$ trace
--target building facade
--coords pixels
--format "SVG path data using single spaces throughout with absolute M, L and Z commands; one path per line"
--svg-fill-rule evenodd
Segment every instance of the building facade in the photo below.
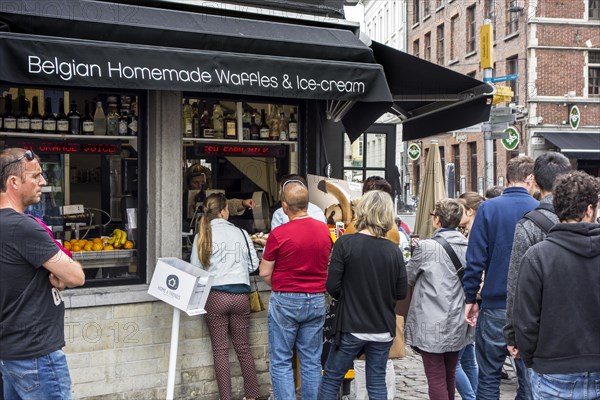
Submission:
M 600 168 L 600 142 L 598 138 L 600 127 L 600 57 L 599 0 L 577 0 L 558 3 L 546 0 L 412 0 L 406 3 L 407 53 L 482 80 L 480 40 L 480 27 L 488 20 L 493 26 L 493 77 L 517 75 L 515 80 L 499 81 L 497 85 L 507 86 L 515 93 L 510 102 L 498 103 L 496 107 L 513 107 L 518 119 L 510 125 L 519 133 L 518 143 L 493 140 L 493 160 L 485 160 L 483 130 L 481 125 L 437 136 L 445 171 L 448 164 L 452 163 L 454 194 L 466 191 L 484 192 L 486 185 L 484 180 L 486 163 L 493 161 L 493 185 L 506 185 L 505 172 L 507 160 L 519 154 L 527 154 L 533 157 L 550 150 L 563 151 L 571 160 L 574 167 L 598 176 Z M 417 161 L 409 163 L 409 172 L 413 181 L 411 189 L 415 195 L 426 158 L 422 157 Z M 424 139 L 418 143 L 422 148 L 422 155 L 426 155 L 429 141 Z M 572 111 L 579 124 L 574 127 L 569 123 Z

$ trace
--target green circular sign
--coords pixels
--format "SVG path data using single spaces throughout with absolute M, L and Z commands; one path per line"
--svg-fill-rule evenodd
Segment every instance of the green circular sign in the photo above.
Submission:
M 573 105 L 570 110 L 569 115 L 569 123 L 572 129 L 574 130 L 578 129 L 578 127 L 580 123 L 580 112 L 579 108 L 575 105 Z
M 408 154 L 408 158 L 413 161 L 414 161 L 418 160 L 421 154 L 421 150 L 419 145 L 415 143 L 413 143 L 408 146 L 407 152 Z
M 517 129 L 513 127 L 509 127 L 503 131 L 508 134 L 508 138 L 502 139 L 501 142 L 503 146 L 505 149 L 510 151 L 514 150 L 518 147 L 520 139 L 520 135 Z

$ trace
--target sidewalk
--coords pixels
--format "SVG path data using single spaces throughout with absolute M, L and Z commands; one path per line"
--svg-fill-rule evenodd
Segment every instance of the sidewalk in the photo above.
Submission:
M 422 364 L 421 357 L 407 346 L 405 358 L 394 360 L 394 365 L 396 380 L 396 395 L 395 399 L 410 400 L 424 400 L 429 398 L 428 395 L 427 383 Z M 504 400 L 515 399 L 517 387 L 515 372 L 509 367 L 507 369 L 510 379 L 501 381 L 501 391 L 500 400 Z M 461 399 L 457 392 L 456 399 Z

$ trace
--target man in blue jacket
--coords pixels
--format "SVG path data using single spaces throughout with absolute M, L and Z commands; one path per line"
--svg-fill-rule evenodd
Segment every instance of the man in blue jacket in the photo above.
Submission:
M 469 324 L 476 327 L 476 355 L 479 366 L 479 376 L 477 394 L 477 400 L 499 400 L 502 365 L 508 353 L 502 331 L 506 319 L 507 277 L 516 224 L 527 212 L 537 207 L 538 203 L 531 195 L 535 187 L 533 173 L 534 160 L 527 156 L 518 156 L 508 161 L 506 175 L 508 185 L 501 196 L 483 202 L 479 208 L 470 234 L 466 257 L 467 265 L 463 281 L 466 301 L 465 318 Z M 531 392 L 526 375 L 527 371 L 521 360 L 516 360 L 519 385 L 517 400 L 531 400 Z M 476 299 L 485 271 L 484 285 L 481 294 L 482 302 L 480 311 Z

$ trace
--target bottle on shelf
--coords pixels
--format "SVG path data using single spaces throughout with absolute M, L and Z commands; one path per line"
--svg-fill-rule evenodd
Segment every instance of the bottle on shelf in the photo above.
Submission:
M 242 116 L 242 138 L 245 140 L 249 140 L 250 138 L 251 115 L 250 113 L 251 112 L 245 111 Z
M 57 131 L 60 134 L 68 134 L 69 132 L 69 120 L 66 114 L 65 115 L 64 99 L 60 97 L 59 102 L 59 111 L 56 117 L 57 123 L 56 121 Z
M 19 107 L 19 113 L 17 117 L 17 131 L 22 132 L 30 132 L 31 127 L 30 126 L 30 118 L 28 110 L 28 103 L 25 95 L 19 95 L 18 99 Z
M 291 114 L 290 112 L 290 117 L 288 123 L 288 136 L 289 140 L 294 141 L 298 140 L 298 135 L 297 122 L 295 118 L 295 114 L 292 112 Z
M 275 106 L 271 106 L 271 109 L 269 117 L 269 140 L 278 141 L 279 139 L 280 127 L 279 129 L 280 115 L 278 111 L 277 113 L 277 109 Z
M 81 115 L 77 109 L 77 104 L 75 100 L 72 100 L 70 104 L 70 110 L 68 114 L 69 128 L 69 134 L 76 135 L 81 135 Z
M 120 115 L 118 121 L 118 135 L 121 136 L 127 136 L 128 134 L 128 123 L 130 111 L 130 104 L 126 103 L 122 103 L 121 106 L 121 110 Z
M 102 101 L 96 101 L 96 107 L 93 119 L 94 127 L 94 135 L 102 135 L 102 136 L 107 134 L 107 122 L 106 117 L 104 111 L 102 107 Z
M 279 129 L 279 139 L 280 141 L 284 141 L 288 140 L 288 124 L 284 112 L 280 112 Z
M 0 96 L 0 131 L 2 131 L 4 130 L 3 121 L 3 111 L 5 108 L 5 98 L 2 96 Z
M 57 127 L 57 121 L 55 116 L 52 111 L 52 103 L 50 97 L 46 97 L 44 104 L 44 113 L 42 117 L 43 131 L 45 133 L 52 134 L 56 133 Z
M 138 120 L 138 106 L 137 102 L 133 102 L 132 104 L 131 102 L 131 107 L 130 112 L 128 118 L 128 123 L 127 127 L 128 135 L 133 136 L 137 136 L 138 134 L 138 127 L 139 129 Z
M 119 115 L 117 111 L 117 100 L 116 96 L 110 96 L 107 98 L 108 106 L 108 111 L 106 116 L 107 124 L 107 134 L 111 136 L 117 136 L 119 132 Z
M 224 124 L 225 138 L 230 139 L 236 139 L 237 137 L 237 119 L 235 113 L 228 113 L 224 119 Z
M 211 122 L 205 99 L 202 102 L 202 111 L 200 117 L 199 126 L 201 137 L 212 137 L 212 134 L 207 135 L 207 131 L 210 132 L 212 128 L 211 127 Z
M 196 138 L 200 138 L 201 136 L 200 123 L 200 116 L 197 102 L 196 102 L 191 105 L 192 111 L 192 137 Z
M 186 97 L 183 101 L 182 112 L 182 131 L 183 137 L 192 137 L 192 110 L 189 101 Z
M 265 109 L 261 109 L 261 123 L 259 129 L 259 138 L 262 140 L 268 140 L 269 138 L 269 130 L 270 132 L 269 126 L 266 121 L 266 113 Z
M 39 112 L 39 107 L 38 96 L 32 96 L 32 111 L 30 115 L 30 126 L 31 132 L 38 133 L 43 132 L 43 121 L 42 116 Z
M 5 96 L 5 111 L 3 115 L 3 130 L 8 132 L 12 132 L 16 131 L 17 127 L 17 122 L 15 114 L 13 112 L 13 102 L 11 93 Z
M 257 110 L 254 110 L 251 116 L 250 129 L 250 139 L 253 140 L 260 140 L 260 128 L 258 124 L 256 122 L 256 118 Z
M 223 109 L 218 101 L 214 106 L 213 110 L 212 121 L 213 128 L 214 132 L 214 137 L 220 139 L 224 137 L 224 124 Z
M 94 120 L 90 112 L 90 104 L 88 100 L 85 100 L 85 106 L 84 110 L 85 112 L 81 120 L 82 128 L 82 133 L 85 135 L 94 135 L 94 131 L 95 129 L 94 124 Z

